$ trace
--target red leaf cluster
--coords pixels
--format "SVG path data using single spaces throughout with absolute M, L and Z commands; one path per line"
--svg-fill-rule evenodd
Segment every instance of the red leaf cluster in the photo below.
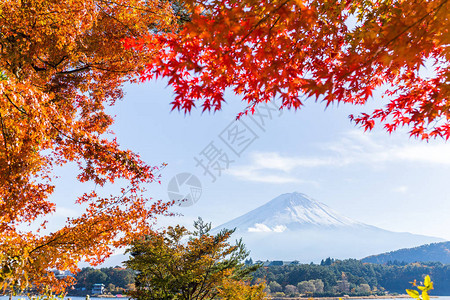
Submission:
M 131 45 L 160 53 L 157 58 L 150 60 L 145 71 L 141 75 L 142 80 L 160 76 L 168 78 L 175 91 L 175 97 L 172 108 L 188 112 L 198 104 L 205 110 L 220 110 L 224 101 L 224 90 L 230 88 L 249 104 L 247 113 L 260 103 L 270 101 L 276 96 L 282 99 L 281 108 L 299 109 L 306 99 L 312 97 L 329 105 L 336 102 L 343 102 L 361 105 L 367 102 L 375 90 L 384 90 L 388 105 L 370 114 L 351 118 L 367 130 L 372 129 L 376 121 L 384 122 L 386 129 L 390 132 L 400 126 L 410 126 L 411 135 L 425 139 L 438 136 L 448 139 L 450 135 L 449 128 L 449 5 L 447 0 L 404 1 L 400 0 L 366 1 L 314 0 L 310 1 L 276 0 L 255 1 L 245 0 L 188 1 L 184 2 L 192 17 L 178 34 L 151 36 L 133 41 Z

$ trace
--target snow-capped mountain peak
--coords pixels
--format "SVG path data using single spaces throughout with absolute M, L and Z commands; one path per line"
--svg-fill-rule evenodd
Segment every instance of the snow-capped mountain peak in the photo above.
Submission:
M 282 232 L 287 229 L 295 229 L 319 226 L 327 226 L 331 227 L 344 226 L 364 225 L 341 215 L 334 211 L 324 204 L 317 201 L 301 193 L 294 192 L 280 195 L 269 202 L 252 211 L 221 226 L 221 228 L 238 228 L 238 232 L 244 230 L 250 232 Z
M 406 248 L 432 242 L 439 242 L 443 239 L 406 233 L 393 232 L 355 221 L 332 210 L 326 205 L 300 193 L 287 193 L 279 196 L 259 207 L 214 229 L 213 233 L 225 228 L 230 229 L 236 228 L 234 237 L 241 238 L 251 252 L 251 256 L 255 259 L 288 260 L 299 260 L 304 262 L 317 261 L 326 257 L 343 258 L 362 258 L 374 253 L 380 253 L 402 248 Z
M 285 222 L 306 224 L 322 226 L 345 226 L 362 225 L 360 223 L 337 213 L 326 205 L 311 198 L 304 194 L 293 192 L 295 193 L 284 194 L 276 198 L 267 204 L 281 204 L 283 205 L 278 205 L 279 209 L 275 218 L 280 222 Z

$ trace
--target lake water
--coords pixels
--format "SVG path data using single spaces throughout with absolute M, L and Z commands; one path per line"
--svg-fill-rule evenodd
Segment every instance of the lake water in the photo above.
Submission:
M 91 300 L 110 300 L 119 299 L 127 300 L 129 299 L 125 297 L 109 298 L 90 297 Z M 69 298 L 73 300 L 86 300 L 86 298 L 84 297 L 68 296 L 64 298 L 67 299 Z M 13 296 L 13 300 L 17 300 L 22 299 L 28 300 L 28 298 L 23 296 Z M 9 300 L 9 296 L 0 296 L 0 300 Z M 448 299 L 444 299 L 446 300 L 450 300 L 450 298 Z
M 106 298 L 90 297 L 91 300 L 102 300 L 121 299 L 127 300 L 129 299 L 124 297 L 120 298 Z M 450 296 L 439 296 L 436 298 L 430 298 L 433 300 L 433 299 L 438 300 L 450 300 Z M 406 300 L 410 299 L 412 300 L 412 298 L 397 298 L 395 299 L 391 298 L 388 298 L 384 299 L 378 299 L 381 300 Z M 85 300 L 85 297 L 67 297 L 64 299 L 70 298 L 73 300 Z M 0 300 L 7 300 L 10 298 L 7 296 L 0 296 Z M 22 299 L 24 299 L 25 298 L 16 296 L 12 298 L 15 300 Z M 359 300 L 357 299 L 350 299 L 353 300 Z M 369 299 L 363 299 L 366 300 L 371 300 Z M 376 300 L 376 298 L 372 298 L 375 300 Z M 25 300 L 28 300 L 26 297 Z

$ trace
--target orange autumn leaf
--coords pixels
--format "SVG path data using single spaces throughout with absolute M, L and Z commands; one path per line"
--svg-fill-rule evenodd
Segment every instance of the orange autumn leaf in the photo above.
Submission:
M 151 31 L 164 32 L 175 30 L 180 22 L 173 2 L 164 1 L 124 0 L 107 1 L 101 0 L 32 0 L 28 1 L 6 0 L 0 3 L 0 245 L 0 289 L 23 288 L 33 285 L 45 292 L 60 291 L 72 281 L 57 280 L 50 269 L 77 271 L 77 264 L 83 259 L 97 265 L 112 253 L 112 248 L 125 245 L 138 234 L 147 233 L 157 215 L 167 213 L 168 204 L 157 202 L 152 204 L 144 194 L 144 184 L 157 180 L 156 168 L 148 165 L 130 150 L 121 149 L 109 130 L 113 119 L 104 109 L 122 97 L 122 84 L 135 81 L 138 73 L 145 69 L 145 64 L 155 54 L 151 51 L 144 54 L 123 47 L 124 38 L 141 38 Z M 94 192 L 87 192 L 78 199 L 66 199 L 67 203 L 78 202 L 84 210 L 79 217 L 70 218 L 55 232 L 45 234 L 45 221 L 55 210 L 55 205 L 49 199 L 55 189 L 52 181 L 54 168 L 73 163 L 79 166 L 78 181 L 95 183 L 97 190 L 109 182 L 123 187 L 121 194 L 101 197 Z M 26 226 L 38 221 L 39 231 L 28 231 Z

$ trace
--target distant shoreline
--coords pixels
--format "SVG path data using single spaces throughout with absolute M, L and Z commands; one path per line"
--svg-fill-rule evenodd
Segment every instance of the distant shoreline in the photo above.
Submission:
M 402 299 L 404 298 L 408 298 L 412 299 L 409 295 L 405 294 L 401 294 L 403 295 L 393 295 L 377 296 L 373 295 L 369 296 L 346 296 L 338 297 L 340 296 L 330 297 L 267 297 L 267 299 L 276 300 L 312 300 L 310 299 L 319 300 L 339 300 L 340 297 L 344 300 L 349 299 L 394 299 L 398 298 Z M 430 296 L 430 298 L 438 298 L 438 296 Z

